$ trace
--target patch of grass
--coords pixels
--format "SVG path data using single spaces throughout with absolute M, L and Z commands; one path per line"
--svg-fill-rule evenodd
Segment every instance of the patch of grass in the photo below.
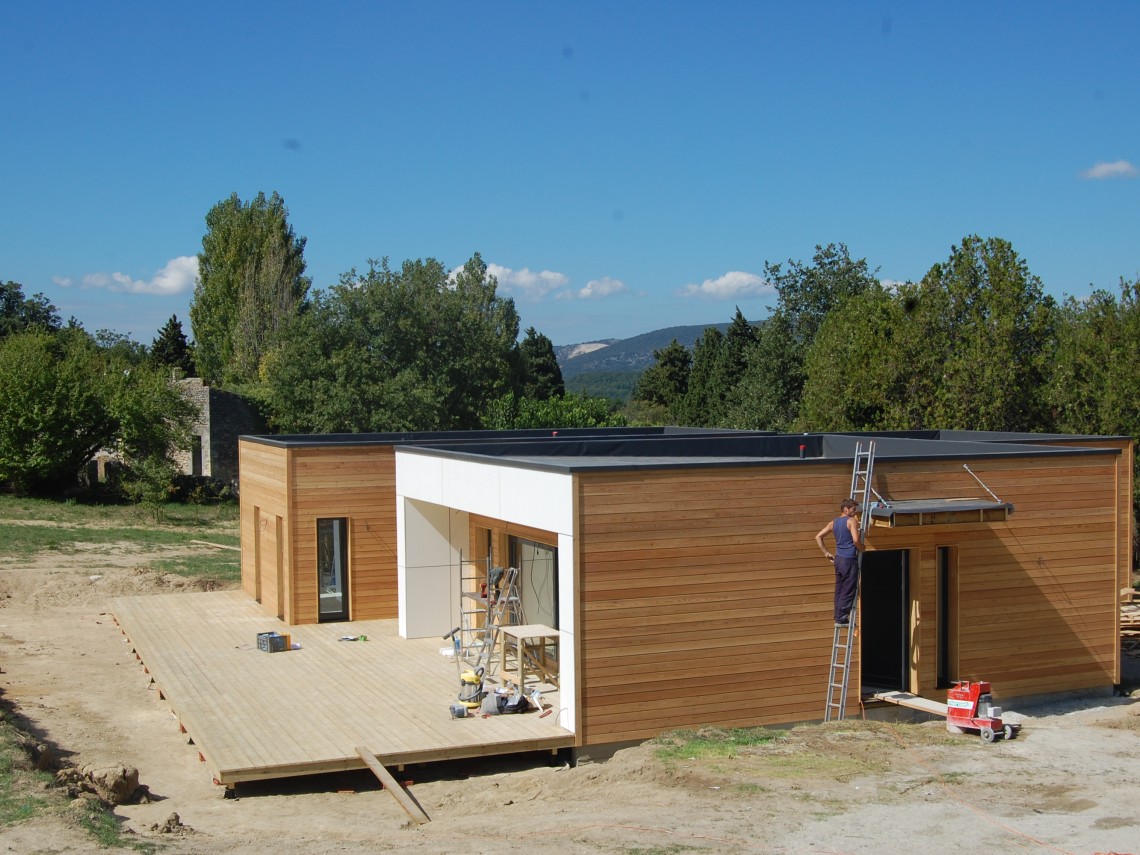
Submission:
M 52 551 L 71 554 L 96 547 L 125 544 L 140 550 L 151 550 L 157 547 L 196 546 L 189 541 L 197 539 L 208 539 L 200 533 L 157 526 L 133 528 L 68 524 L 45 525 L 5 522 L 0 521 L 0 557 L 27 558 L 41 551 Z M 210 532 L 207 538 L 212 542 L 236 546 L 239 542 L 239 535 Z
M 147 526 L 152 524 L 153 510 L 138 505 L 122 504 L 99 504 L 31 498 L 22 498 L 0 494 L 0 519 L 40 521 L 94 526 L 103 525 L 134 526 Z M 208 505 L 171 503 L 162 506 L 164 523 L 168 526 L 206 528 L 233 526 L 238 517 L 239 509 L 236 502 L 222 502 Z
M 697 731 L 685 730 L 673 731 L 657 738 L 656 756 L 666 764 L 688 759 L 733 758 L 743 749 L 770 743 L 784 738 L 784 733 L 763 728 L 703 728 Z
M 229 550 L 216 550 L 208 548 L 203 552 L 150 562 L 150 566 L 158 572 L 175 574 L 181 576 L 217 582 L 232 582 L 239 581 L 241 576 L 240 554 Z
M 733 791 L 742 795 L 750 796 L 761 795 L 770 792 L 769 788 L 763 786 L 759 784 L 751 782 L 741 782 L 732 786 Z
M 111 808 L 97 799 L 78 799 L 72 809 L 76 822 L 103 848 L 128 848 L 150 855 L 156 851 L 156 847 L 153 843 L 132 840 L 123 832 L 118 819 L 114 815 Z
M 25 747 L 28 738 L 12 721 L 9 711 L 0 704 L 0 827 L 19 824 L 36 817 L 56 817 L 64 821 L 75 822 L 90 834 L 104 848 L 130 848 L 150 855 L 157 850 L 152 843 L 132 841 L 122 833 L 121 827 L 111 808 L 97 799 L 80 799 L 70 803 L 65 789 L 56 787 L 52 773 L 38 769 Z
M 52 781 L 52 776 L 33 767 L 21 744 L 21 734 L 12 723 L 6 710 L 0 708 L 0 825 L 11 825 L 24 821 L 53 808 L 52 800 L 45 794 Z
M 0 496 L 0 559 L 27 560 L 41 553 L 106 555 L 113 552 L 120 554 L 168 552 L 173 554 L 148 561 L 148 566 L 155 571 L 220 583 L 240 580 L 240 553 L 232 550 L 211 548 L 191 541 L 202 541 L 229 546 L 240 546 L 236 505 L 213 505 L 173 504 L 164 506 L 163 522 L 155 523 L 146 510 L 136 506 L 92 505 Z

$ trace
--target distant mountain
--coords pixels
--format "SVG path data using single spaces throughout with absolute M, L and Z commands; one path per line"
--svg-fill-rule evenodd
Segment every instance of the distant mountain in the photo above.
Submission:
M 670 327 L 619 340 L 598 341 L 554 347 L 565 381 L 586 373 L 641 372 L 654 363 L 653 352 L 667 346 L 675 339 L 690 350 L 708 326 L 714 326 L 724 332 L 729 328 L 729 323 Z

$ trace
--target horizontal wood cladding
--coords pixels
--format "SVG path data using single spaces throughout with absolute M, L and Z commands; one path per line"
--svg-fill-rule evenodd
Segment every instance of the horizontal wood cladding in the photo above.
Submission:
M 579 637 L 583 743 L 590 744 L 644 738 L 675 726 L 777 723 L 822 718 L 832 637 L 833 569 L 814 544 L 814 533 L 836 516 L 850 482 L 850 462 L 831 467 L 790 465 L 759 468 L 578 474 Z M 990 679 L 998 696 L 1103 686 L 1113 682 L 1114 596 L 1121 520 L 1117 460 L 1112 457 L 1041 457 L 971 461 L 971 469 L 1016 512 L 1005 521 L 871 531 L 871 549 L 911 550 L 913 687 L 936 693 L 937 547 L 957 547 L 959 676 Z M 986 496 L 959 461 L 876 462 L 874 488 L 891 500 Z M 858 653 L 856 649 L 849 710 L 858 709 Z
M 1006 522 L 975 526 L 950 526 L 908 531 L 875 528 L 867 537 L 874 549 L 912 549 L 919 562 L 918 615 L 918 689 L 931 697 L 942 697 L 936 686 L 937 592 L 935 588 L 937 547 L 955 547 L 957 558 L 957 679 L 989 679 L 997 698 L 1113 685 L 1117 664 L 1114 585 L 1119 559 L 1119 463 L 1116 457 L 1044 457 L 975 461 L 970 467 L 1001 500 L 1011 502 L 1016 509 Z M 918 490 L 934 490 L 938 482 L 921 462 L 876 465 L 875 488 L 892 499 L 922 498 Z M 936 471 L 950 479 L 956 464 L 943 464 Z M 963 485 L 956 496 L 982 495 L 978 485 L 969 493 Z
M 397 583 L 397 551 L 394 449 L 388 445 L 371 447 L 291 449 L 291 474 L 293 613 L 292 624 L 316 623 L 319 619 L 317 576 L 317 519 L 342 518 L 348 519 L 349 589 L 349 611 L 351 620 L 393 619 L 398 616 Z
M 259 591 L 257 573 L 262 573 L 261 600 L 268 613 L 276 615 L 275 541 L 273 545 L 274 553 L 267 555 L 260 553 L 265 544 L 258 545 L 259 528 L 267 517 L 271 520 L 276 516 L 287 517 L 287 451 L 239 439 L 238 449 L 239 467 L 239 525 L 241 552 L 241 574 L 242 588 L 248 596 L 256 598 Z M 266 588 L 264 577 L 270 567 L 274 575 L 271 591 Z
M 837 513 L 851 468 L 813 466 L 578 474 L 578 500 L 580 681 L 583 687 L 582 734 L 585 744 L 643 738 L 673 727 L 706 724 L 754 724 L 820 718 L 823 712 L 832 629 L 830 619 L 834 573 L 812 541 L 816 531 Z

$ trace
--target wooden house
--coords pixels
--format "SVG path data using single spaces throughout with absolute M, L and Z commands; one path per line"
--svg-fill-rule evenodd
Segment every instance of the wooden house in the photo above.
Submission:
M 240 443 L 243 589 L 269 614 L 298 625 L 323 620 L 396 619 L 403 638 L 440 637 L 461 622 L 471 567 L 518 565 L 526 621 L 554 628 L 557 637 L 558 721 L 579 747 L 642 739 L 680 726 L 777 724 L 822 718 L 832 640 L 833 571 L 812 539 L 849 491 L 857 435 L 600 431 L 319 437 L 244 437 Z M 1001 700 L 1072 691 L 1107 692 L 1120 680 L 1117 596 L 1131 569 L 1131 439 L 943 432 L 877 434 L 873 486 L 881 502 L 873 509 L 861 593 L 861 629 L 848 712 L 857 710 L 861 691 L 899 689 L 937 700 L 955 678 L 989 679 Z

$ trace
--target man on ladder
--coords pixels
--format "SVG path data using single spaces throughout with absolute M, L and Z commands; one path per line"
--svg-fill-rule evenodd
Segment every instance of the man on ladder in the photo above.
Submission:
M 840 503 L 841 515 L 827 524 L 814 538 L 827 560 L 833 562 L 835 570 L 834 618 L 836 627 L 845 626 L 849 623 L 850 612 L 856 596 L 859 578 L 858 553 L 865 549 L 856 515 L 858 511 L 858 502 L 848 497 Z M 823 538 L 829 533 L 835 537 L 835 555 L 827 551 Z

